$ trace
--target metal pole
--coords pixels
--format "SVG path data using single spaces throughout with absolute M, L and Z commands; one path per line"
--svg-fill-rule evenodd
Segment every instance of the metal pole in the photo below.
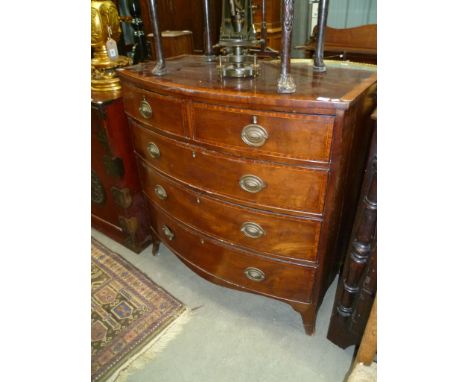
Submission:
M 282 17 L 282 36 L 281 59 L 280 77 L 278 81 L 277 88 L 278 93 L 294 93 L 296 90 L 296 86 L 290 72 L 291 39 L 294 15 L 294 0 L 283 0 Z
M 326 71 L 326 67 L 323 61 L 324 51 L 325 28 L 326 28 L 328 12 L 328 0 L 320 0 L 319 4 L 318 17 L 318 23 L 317 27 L 318 31 L 314 59 L 313 70 L 317 72 L 322 72 Z
M 167 69 L 165 63 L 164 53 L 163 53 L 159 21 L 157 7 L 157 0 L 149 0 L 150 12 L 150 16 L 155 44 L 156 64 L 152 71 L 152 74 L 159 76 L 167 74 Z
M 204 15 L 205 27 L 205 57 L 206 61 L 213 62 L 216 58 L 213 49 L 212 37 L 211 30 L 210 15 L 209 0 L 203 0 Z
M 267 35 L 266 16 L 266 0 L 262 0 L 262 14 L 261 33 L 261 37 L 263 41 L 261 45 L 261 51 L 264 52 L 267 46 Z

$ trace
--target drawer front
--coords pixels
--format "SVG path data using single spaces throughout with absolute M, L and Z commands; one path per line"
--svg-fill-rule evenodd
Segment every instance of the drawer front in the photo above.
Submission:
M 185 108 L 182 101 L 173 97 L 162 95 L 127 85 L 123 85 L 123 98 L 125 110 L 130 116 L 143 123 L 148 127 L 165 131 L 181 136 L 185 136 L 184 123 Z
M 228 150 L 239 151 L 247 155 L 258 154 L 269 156 L 324 162 L 329 162 L 334 117 L 266 112 L 228 108 L 194 103 L 192 116 L 195 139 L 201 142 L 221 147 Z
M 236 250 L 232 247 L 228 249 L 218 242 L 203 236 L 178 224 L 168 216 L 157 209 L 150 206 L 153 229 L 167 246 L 187 261 L 214 276 L 242 288 L 272 296 L 297 301 L 305 302 L 310 299 L 315 273 L 315 268 L 293 265 L 253 255 Z
M 316 261 L 317 248 L 321 223 L 315 220 L 284 217 L 263 212 L 220 201 L 200 193 L 195 192 L 167 178 L 140 161 L 139 165 L 140 175 L 144 191 L 154 204 L 162 208 L 171 215 L 188 225 L 208 234 L 213 235 L 223 240 L 271 255 L 312 261 Z
M 276 209 L 321 214 L 323 209 L 325 191 L 327 179 L 327 171 L 307 169 L 289 166 L 275 165 L 271 163 L 241 159 L 205 150 L 200 147 L 178 142 L 137 126 L 132 122 L 135 148 L 139 155 L 160 171 L 195 187 L 233 199 L 238 202 L 249 203 L 255 206 Z

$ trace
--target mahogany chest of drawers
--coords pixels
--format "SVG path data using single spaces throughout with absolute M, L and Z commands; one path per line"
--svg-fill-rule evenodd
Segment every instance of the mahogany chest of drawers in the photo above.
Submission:
M 129 118 L 141 184 L 148 201 L 155 252 L 161 240 L 190 268 L 208 280 L 227 287 L 260 294 L 286 302 L 302 315 L 306 333 L 313 334 L 318 306 L 336 273 L 350 230 L 371 131 L 367 117 L 375 106 L 376 74 L 374 67 L 330 62 L 327 72 L 318 74 L 312 72 L 312 63 L 304 60 L 292 62 L 291 72 L 297 84 L 297 93 L 288 95 L 275 93 L 280 63 L 272 61 L 261 63 L 262 74 L 256 79 L 217 79 L 215 63 L 207 63 L 202 56 L 184 56 L 167 60 L 168 74 L 162 77 L 151 76 L 152 63 L 145 63 L 120 70 L 125 110 Z

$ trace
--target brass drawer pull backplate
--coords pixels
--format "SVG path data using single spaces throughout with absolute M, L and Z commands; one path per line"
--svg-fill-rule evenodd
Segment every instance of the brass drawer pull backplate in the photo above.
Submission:
M 158 184 L 155 188 L 154 191 L 158 198 L 162 200 L 168 199 L 167 198 L 167 194 L 166 190 L 162 186 Z
M 269 137 L 267 131 L 261 125 L 257 124 L 257 118 L 255 115 L 251 124 L 246 125 L 243 129 L 241 133 L 241 138 L 244 143 L 249 146 L 255 147 L 259 147 L 263 146 Z
M 147 146 L 147 150 L 149 154 L 151 157 L 156 159 L 160 157 L 160 150 L 158 146 L 154 143 L 153 142 L 149 142 Z
M 264 230 L 261 226 L 256 223 L 252 222 L 246 222 L 242 224 L 241 231 L 244 235 L 250 238 L 256 239 L 261 237 L 265 235 L 265 231 Z
M 249 267 L 244 270 L 244 272 L 245 276 L 249 279 L 253 281 L 260 282 L 264 280 L 265 278 L 265 273 L 259 269 L 258 268 L 250 267 Z
M 240 187 L 244 190 L 250 193 L 255 193 L 259 192 L 266 187 L 266 185 L 264 181 L 260 178 L 254 175 L 245 175 L 243 176 L 242 176 L 239 182 Z
M 150 104 L 143 98 L 140 102 L 139 112 L 143 118 L 148 119 L 152 117 L 152 109 Z
M 170 241 L 174 239 L 175 235 L 174 234 L 170 229 L 170 228 L 165 225 L 162 228 L 162 230 L 164 234 Z

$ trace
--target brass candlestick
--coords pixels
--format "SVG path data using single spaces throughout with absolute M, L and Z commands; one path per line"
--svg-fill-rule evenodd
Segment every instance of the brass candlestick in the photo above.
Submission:
M 116 91 L 121 89 L 120 82 L 114 70 L 120 67 L 126 66 L 131 63 L 131 59 L 124 56 L 117 56 L 112 59 L 109 56 L 106 43 L 110 38 L 117 42 L 121 33 L 120 24 L 120 20 L 116 6 L 111 0 L 97 1 L 91 0 L 91 45 L 94 50 L 93 58 L 91 61 L 92 77 L 91 82 L 91 87 L 93 91 Z

